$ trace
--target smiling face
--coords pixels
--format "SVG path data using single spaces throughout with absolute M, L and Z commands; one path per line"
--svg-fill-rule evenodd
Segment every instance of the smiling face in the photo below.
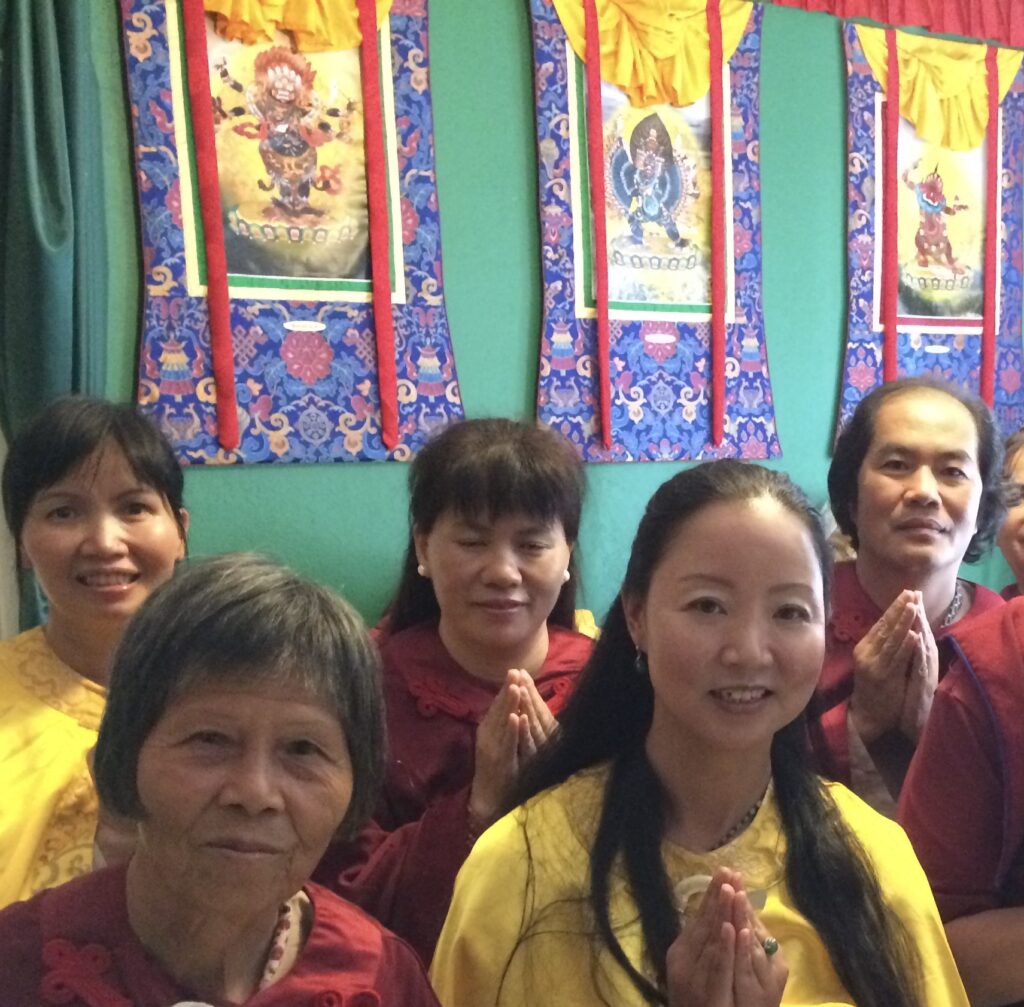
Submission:
M 1008 506 L 1004 522 L 998 534 L 997 543 L 1004 557 L 1011 568 L 1018 585 L 1024 584 L 1024 450 L 1018 450 L 1012 458 L 1008 459 L 1007 472 L 1007 482 L 1016 485 L 1010 499 L 1018 501 L 1011 506 Z
M 571 553 L 560 521 L 545 523 L 527 514 L 515 514 L 493 519 L 480 516 L 470 520 L 450 510 L 443 512 L 428 533 L 414 532 L 417 558 L 431 580 L 441 614 L 440 631 L 445 644 L 456 643 L 458 649 L 476 653 L 525 654 L 537 647 L 538 637 L 546 644 L 546 623 L 564 583 Z
M 119 447 L 108 443 L 59 480 L 39 492 L 31 502 L 21 534 L 22 563 L 33 570 L 49 603 L 50 622 L 83 625 L 127 621 L 154 589 L 172 576 L 175 562 L 185 556 L 185 537 L 166 499 L 153 487 L 140 482 Z M 187 528 L 187 513 L 182 512 L 182 525 Z
M 821 569 L 810 532 L 799 517 L 768 496 L 746 501 L 714 503 L 697 512 L 678 529 L 655 569 L 645 598 L 624 598 L 626 617 L 634 644 L 646 653 L 655 704 L 648 742 L 669 751 L 700 752 L 705 757 L 729 752 L 755 760 L 767 757 L 774 734 L 800 714 L 816 685 L 824 656 L 824 607 Z
M 210 905 L 222 913 L 225 903 L 276 907 L 305 884 L 346 813 L 352 794 L 353 778 L 346 737 L 333 710 L 283 684 L 212 683 L 189 689 L 169 704 L 141 747 L 137 769 L 138 790 L 145 816 L 139 825 L 138 869 L 193 906 Z
M 857 528 L 859 572 L 874 567 L 900 569 L 910 578 L 958 568 L 976 530 L 982 487 L 978 457 L 978 436 L 971 413 L 953 397 L 928 389 L 903 393 L 884 402 L 875 418 L 872 440 L 858 474 L 857 501 L 852 515 Z

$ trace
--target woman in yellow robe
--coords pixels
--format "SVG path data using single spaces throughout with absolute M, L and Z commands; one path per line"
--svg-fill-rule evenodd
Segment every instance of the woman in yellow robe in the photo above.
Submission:
M 751 464 L 720 460 L 680 473 L 657 491 L 640 523 L 622 590 L 555 737 L 527 770 L 516 797 L 527 801 L 482 835 L 462 870 L 430 973 L 443 1007 L 503 1005 L 729 1007 L 852 1005 L 859 1007 L 966 1007 L 967 1003 L 926 881 L 903 832 L 838 784 L 826 784 L 806 769 L 802 712 L 818 678 L 823 654 L 830 551 L 816 512 L 786 476 Z
M 156 587 L 172 575 L 176 561 L 184 556 L 188 517 L 182 503 L 183 475 L 167 441 L 149 421 L 131 408 L 84 397 L 70 397 L 48 407 L 13 441 L 3 471 L 3 509 L 23 566 L 32 570 L 48 603 L 47 623 L 0 643 L 0 865 L 0 908 L 92 869 L 99 810 L 88 763 L 104 708 L 109 660 L 129 618 Z

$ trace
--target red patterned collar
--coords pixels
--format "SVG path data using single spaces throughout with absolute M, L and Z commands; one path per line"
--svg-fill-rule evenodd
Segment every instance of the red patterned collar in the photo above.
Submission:
M 883 613 L 865 592 L 857 576 L 855 562 L 849 561 L 835 565 L 831 593 L 831 614 L 829 622 L 830 633 L 836 640 L 848 643 L 858 643 Z
M 471 675 L 453 659 L 442 643 L 435 624 L 421 624 L 384 638 L 380 643 L 386 678 L 392 679 L 397 675 L 416 702 L 418 713 L 427 718 L 442 714 L 476 724 L 482 719 L 500 688 L 500 684 L 483 680 Z M 579 633 L 558 626 L 549 626 L 549 643 L 548 654 L 535 680 L 539 692 L 554 713 L 560 712 L 572 690 L 576 676 L 589 656 L 593 641 Z

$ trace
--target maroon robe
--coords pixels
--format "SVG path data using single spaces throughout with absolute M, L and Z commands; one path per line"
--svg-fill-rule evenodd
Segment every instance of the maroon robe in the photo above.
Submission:
M 836 564 L 831 592 L 831 613 L 826 634 L 826 654 L 821 677 L 807 710 L 809 734 L 817 765 L 822 775 L 850 786 L 851 778 L 847 716 L 854 685 L 853 649 L 884 614 L 865 592 L 856 575 L 855 561 Z M 966 628 L 982 615 L 1005 604 L 997 593 L 975 583 L 973 602 L 970 609 L 954 626 L 936 630 L 936 639 L 940 639 L 952 629 Z M 940 677 L 945 673 L 946 664 L 940 647 Z
M 422 624 L 381 638 L 389 753 L 383 797 L 374 820 L 351 846 L 331 848 L 313 877 L 367 910 L 411 944 L 426 964 L 431 958 L 450 903 L 455 878 L 475 839 L 469 819 L 468 800 L 474 771 L 476 729 L 501 686 L 470 675 L 454 661 L 442 644 L 435 624 Z M 591 638 L 561 627 L 549 626 L 549 652 L 535 680 L 539 693 L 556 716 L 565 703 L 593 646 Z
M 0 1001 L 4 1007 L 46 1007 L 51 1004 L 72 1007 L 167 1007 L 190 999 L 221 1006 L 178 985 L 144 948 L 129 925 L 125 894 L 125 870 L 122 865 L 85 875 L 0 911 Z M 305 888 L 312 902 L 314 917 L 310 933 L 291 970 L 275 983 L 246 1000 L 243 1007 L 439 1007 L 421 966 L 409 947 L 357 908 L 313 883 Z
M 1016 599 L 968 627 L 954 626 L 942 648 L 949 652 L 950 670 L 937 691 L 930 716 L 909 771 L 900 800 L 899 817 L 931 882 L 942 919 L 947 920 L 999 907 L 1024 906 L 1024 599 Z

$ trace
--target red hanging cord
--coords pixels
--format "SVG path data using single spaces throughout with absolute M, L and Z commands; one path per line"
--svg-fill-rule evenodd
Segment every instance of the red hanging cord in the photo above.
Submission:
M 888 77 L 884 114 L 882 268 L 882 322 L 884 334 L 883 345 L 883 381 L 888 382 L 896 379 L 898 375 L 897 305 L 899 263 L 898 258 L 898 181 L 897 162 L 900 109 L 900 84 L 896 34 L 893 29 L 886 29 Z
M 597 345 L 597 365 L 599 389 L 600 428 L 603 448 L 610 449 L 612 445 L 610 361 L 610 339 L 608 309 L 608 276 L 602 107 L 601 100 L 601 64 L 598 20 L 595 0 L 584 0 L 585 36 L 586 114 L 591 207 L 593 218 L 593 265 L 596 283 Z
M 188 84 L 191 108 L 197 179 L 207 270 L 207 291 L 212 369 L 216 390 L 216 411 L 219 443 L 226 450 L 236 450 L 240 440 L 235 391 L 235 375 L 226 261 L 207 49 L 205 13 L 202 0 L 183 0 L 182 9 Z
M 986 54 L 989 117 L 986 132 L 986 221 L 984 259 L 983 322 L 982 326 L 980 384 L 982 398 L 991 408 L 994 403 L 997 313 L 996 282 L 999 265 L 999 249 L 1001 229 L 1001 204 L 998 115 L 999 111 L 999 91 L 997 51 L 994 47 L 988 47 Z
M 725 200 L 724 196 L 725 148 L 723 123 L 724 109 L 722 86 L 723 54 L 720 0 L 708 0 L 706 11 L 710 56 L 710 99 L 712 176 L 711 199 L 711 331 L 710 346 L 711 368 L 711 434 L 713 446 L 720 445 L 724 437 L 726 328 Z
M 359 29 L 361 34 L 360 56 L 364 118 L 365 169 L 367 184 L 372 297 L 383 442 L 389 451 L 399 444 L 397 386 L 389 259 L 390 242 L 386 184 L 387 167 L 384 147 L 383 116 L 379 82 L 379 65 L 377 47 L 377 24 L 375 0 L 357 0 Z

